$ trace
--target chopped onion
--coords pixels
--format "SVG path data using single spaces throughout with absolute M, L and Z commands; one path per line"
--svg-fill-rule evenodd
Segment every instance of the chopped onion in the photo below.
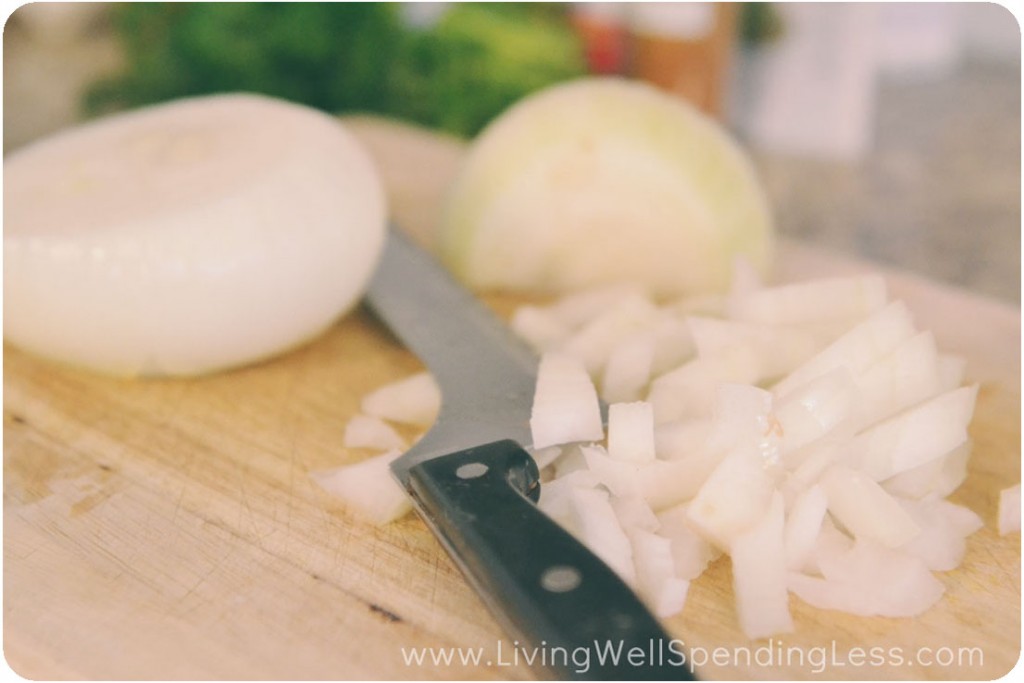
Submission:
M 608 454 L 614 459 L 640 463 L 654 461 L 655 455 L 653 412 L 651 404 L 646 402 L 614 403 L 608 408 Z
M 549 310 L 535 306 L 522 306 L 516 310 L 510 322 L 511 329 L 528 343 L 536 352 L 541 353 L 557 347 L 563 343 L 570 333 L 570 329 Z
M 854 373 L 862 372 L 878 359 L 893 350 L 902 342 L 914 334 L 913 324 L 908 310 L 902 302 L 896 301 L 879 310 L 866 320 L 854 327 L 774 386 L 773 391 L 780 396 L 808 381 L 833 369 L 844 366 Z
M 361 405 L 363 412 L 369 415 L 401 423 L 422 426 L 430 426 L 435 421 L 441 405 L 440 391 L 432 375 L 427 372 L 420 372 L 401 380 L 383 386 L 363 397 Z
M 879 484 L 863 473 L 837 464 L 830 468 L 820 480 L 828 499 L 828 508 L 831 514 L 858 539 L 863 538 L 870 539 L 890 548 L 903 546 L 920 534 L 921 530 L 912 517 L 902 508 L 897 500 L 886 492 Z
M 862 433 L 853 439 L 850 448 L 858 460 L 858 467 L 875 480 L 882 480 L 926 463 L 947 453 L 967 441 L 967 426 L 973 412 L 978 385 L 955 389 L 940 395 L 906 412 L 895 416 Z
M 753 383 L 758 375 L 758 363 L 748 350 L 736 347 L 731 347 L 716 355 L 696 358 L 653 380 L 647 399 L 654 406 L 655 422 L 659 424 L 684 418 L 708 416 L 712 410 L 707 396 L 713 396 L 718 385 L 723 382 Z
M 550 313 L 570 330 L 576 330 L 606 311 L 614 308 L 623 301 L 634 300 L 645 295 L 644 289 L 638 285 L 623 283 L 600 285 L 585 289 L 566 295 L 548 309 Z
M 348 508 L 376 524 L 384 524 L 399 518 L 411 510 L 408 495 L 391 475 L 389 467 L 391 462 L 401 455 L 401 450 L 393 450 L 357 463 L 329 470 L 309 473 L 313 480 L 325 490 L 343 500 Z
M 711 562 L 721 556 L 721 551 L 692 529 L 685 503 L 658 513 L 659 533 L 669 539 L 677 577 L 691 581 L 700 576 Z
M 609 501 L 607 492 L 595 489 L 573 488 L 568 495 L 576 529 L 580 540 L 600 558 L 627 583 L 633 584 L 636 579 L 636 571 L 633 562 L 632 547 Z
M 767 289 L 749 273 L 724 300 L 692 299 L 659 306 L 635 288 L 616 286 L 578 292 L 547 306 L 520 309 L 517 327 L 543 351 L 531 419 L 534 455 L 549 478 L 542 486 L 539 508 L 589 547 L 632 586 L 658 616 L 668 617 L 682 609 L 689 587 L 722 552 L 730 555 L 738 620 L 748 638 L 760 638 L 792 630 L 788 592 L 814 606 L 862 615 L 916 616 L 942 598 L 943 586 L 932 573 L 959 567 L 981 520 L 974 512 L 944 500 L 964 480 L 970 447 L 967 431 L 979 387 L 962 385 L 963 360 L 940 353 L 930 332 L 917 330 L 905 304 L 886 301 L 884 282 L 878 277 L 846 278 Z M 1019 485 L 1001 495 L 1000 532 L 1020 528 Z M 606 442 L 594 377 L 600 375 L 603 394 L 629 400 L 611 400 Z M 821 291 L 841 298 L 832 303 Z
M 772 324 L 802 324 L 836 320 L 848 326 L 850 321 L 862 319 L 886 304 L 887 299 L 885 282 L 882 277 L 874 275 L 846 278 L 834 278 L 754 290 L 733 298 L 729 306 L 730 317 L 741 321 Z
M 905 552 L 920 559 L 929 569 L 941 571 L 951 570 L 959 566 L 966 549 L 966 537 L 981 529 L 983 525 L 981 518 L 970 510 L 942 499 L 932 499 L 923 501 L 900 500 L 901 504 L 914 520 L 921 530 L 920 534 L 909 542 L 904 548 Z
M 604 433 L 597 393 L 582 362 L 568 354 L 550 352 L 543 355 L 540 361 L 530 423 L 534 447 L 538 448 L 578 441 L 595 441 L 603 439 Z
M 799 571 L 807 565 L 813 551 L 815 542 L 819 535 L 827 510 L 828 500 L 825 492 L 820 485 L 814 485 L 798 493 L 785 519 L 784 543 L 787 567 L 791 570 Z
M 773 480 L 765 471 L 761 463 L 748 453 L 742 451 L 731 455 L 720 463 L 705 482 L 689 506 L 688 514 L 693 527 L 712 542 L 723 548 L 728 548 L 736 537 L 756 524 L 766 513 L 775 489 Z
M 1000 535 L 1005 535 L 1017 531 L 1019 532 L 1021 527 L 1021 514 L 1020 510 L 1021 498 L 1021 485 L 1019 484 L 1002 490 L 999 497 L 998 522 L 998 530 Z
M 920 614 L 940 599 L 944 591 L 944 586 L 919 559 L 868 541 L 858 541 L 847 550 L 838 553 L 822 568 L 825 576 L 821 578 L 790 572 L 788 583 L 790 590 L 807 603 L 823 609 L 834 609 L 863 616 L 910 617 Z
M 600 312 L 580 294 L 566 299 L 588 313 L 574 312 L 573 333 L 553 342 L 552 351 L 579 354 L 592 372 L 603 370 L 602 391 L 611 401 L 607 451 L 595 431 L 556 460 L 552 494 L 542 493 L 542 507 L 580 535 L 580 505 L 597 505 L 589 530 L 613 528 L 602 551 L 626 576 L 632 566 L 639 594 L 662 616 L 680 608 L 686 594 L 682 582 L 694 581 L 723 550 L 731 556 L 738 619 L 749 638 L 765 637 L 792 629 L 786 596 L 790 591 L 814 606 L 865 615 L 913 616 L 940 600 L 944 587 L 931 573 L 958 567 L 980 520 L 972 511 L 944 500 L 964 480 L 970 449 L 967 431 L 978 387 L 962 385 L 964 360 L 938 352 L 931 332 L 917 330 L 904 303 L 886 301 L 884 280 L 873 275 L 766 288 L 749 272 L 724 299 L 690 298 L 661 307 L 640 304 L 637 291 L 620 290 L 613 307 Z M 631 566 L 622 539 L 606 515 L 614 514 L 632 545 Z M 571 483 L 588 474 L 586 494 Z M 671 573 L 665 560 L 666 540 L 673 560 Z M 559 310 L 558 302 L 544 309 L 547 314 Z M 781 377 L 768 391 L 762 383 Z
M 960 486 L 967 476 L 967 464 L 970 457 L 972 443 L 968 441 L 942 457 L 934 459 L 886 479 L 882 482 L 883 488 L 894 495 L 912 499 L 919 499 L 927 497 L 935 497 L 942 498 L 948 496 Z
M 625 529 L 639 529 L 649 532 L 657 532 L 660 526 L 660 522 L 654 512 L 644 499 L 638 495 L 633 494 L 625 496 L 613 496 L 610 501 L 618 519 Z
M 787 567 L 784 538 L 784 509 L 781 494 L 775 492 L 767 511 L 754 526 L 734 539 L 729 550 L 733 567 L 733 582 L 740 625 L 745 635 L 750 638 L 760 638 L 794 630 L 788 604 L 787 579 Z
M 395 429 L 379 418 L 366 415 L 356 415 L 351 418 L 346 426 L 342 444 L 347 448 L 369 448 L 383 450 L 406 449 L 408 445 Z
M 655 353 L 655 340 L 652 333 L 644 331 L 633 336 L 615 348 L 608 356 L 601 382 L 601 397 L 607 402 L 615 403 L 638 401 L 649 381 Z
M 637 590 L 655 615 L 661 617 L 669 617 L 682 610 L 688 592 L 689 582 L 676 576 L 676 572 L 669 539 L 649 531 L 635 528 L 629 531 L 637 575 Z
M 654 305 L 645 297 L 638 294 L 622 299 L 613 307 L 590 321 L 566 340 L 560 350 L 582 360 L 589 373 L 597 376 L 604 367 L 614 348 L 632 335 L 649 327 L 656 320 L 658 313 Z

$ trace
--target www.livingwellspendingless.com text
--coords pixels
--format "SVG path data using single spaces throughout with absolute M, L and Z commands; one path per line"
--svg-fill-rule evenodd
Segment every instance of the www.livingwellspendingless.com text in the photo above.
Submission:
M 842 647 L 834 641 L 827 645 L 808 647 L 789 645 L 782 640 L 772 639 L 758 646 L 687 647 L 680 638 L 667 641 L 651 641 L 644 646 L 628 645 L 623 641 L 595 641 L 585 646 L 570 648 L 549 645 L 543 642 L 538 646 L 498 641 L 493 649 L 478 647 L 400 647 L 401 656 L 406 667 L 477 667 L 481 666 L 546 668 L 561 667 L 584 675 L 593 667 L 616 666 L 649 667 L 681 667 L 692 673 L 704 666 L 726 667 L 733 666 L 797 669 L 804 669 L 813 675 L 844 668 L 888 668 L 912 666 L 967 667 L 983 667 L 985 654 L 980 647 L 923 647 L 912 650 L 897 646 Z

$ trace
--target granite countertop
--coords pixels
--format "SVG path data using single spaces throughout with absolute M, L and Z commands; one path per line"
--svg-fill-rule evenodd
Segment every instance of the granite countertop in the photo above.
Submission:
M 780 234 L 910 271 L 1010 303 L 1020 304 L 1021 240 L 1021 154 L 1021 64 L 969 63 L 962 64 L 952 76 L 931 82 L 907 83 L 883 82 L 879 90 L 877 125 L 873 150 L 858 164 L 842 164 L 757 154 L 756 161 L 774 207 Z

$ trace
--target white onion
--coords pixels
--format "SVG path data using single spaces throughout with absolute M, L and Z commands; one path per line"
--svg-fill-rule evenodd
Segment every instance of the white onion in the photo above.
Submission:
M 653 410 L 654 429 L 636 424 L 628 446 L 619 436 L 616 404 L 611 405 L 608 450 L 596 443 L 571 445 L 555 465 L 555 480 L 542 489 L 541 504 L 564 509 L 563 482 L 588 473 L 589 497 L 617 515 L 631 542 L 636 591 L 662 615 L 683 598 L 680 582 L 695 580 L 723 549 L 731 556 L 738 619 L 748 638 L 766 637 L 792 629 L 787 597 L 790 591 L 814 606 L 865 615 L 908 616 L 919 614 L 940 599 L 944 588 L 931 572 L 951 570 L 963 561 L 967 537 L 981 526 L 976 513 L 943 500 L 964 480 L 970 444 L 966 432 L 978 387 L 962 386 L 964 360 L 938 352 L 932 334 L 917 330 L 904 303 L 886 301 L 884 281 L 875 276 L 842 278 L 767 289 L 750 273 L 745 281 L 737 282 L 725 303 L 689 300 L 645 307 L 635 303 L 635 293 L 620 291 L 615 314 L 590 312 L 553 351 L 565 352 L 570 343 L 608 376 L 627 378 L 606 383 L 632 397 L 649 374 L 646 403 Z M 690 328 L 660 352 L 676 364 L 647 364 L 656 329 L 679 329 L 680 324 Z M 1019 527 L 1019 494 L 1009 494 L 1005 514 Z M 611 322 L 637 310 L 627 333 Z M 598 301 L 598 293 L 578 292 L 572 302 Z M 666 570 L 664 538 L 672 552 L 673 572 Z M 620 536 L 618 542 L 615 561 L 626 564 Z M 557 320 L 559 301 L 543 309 Z M 781 375 L 770 391 L 757 384 Z M 630 446 L 644 453 L 642 458 L 628 456 Z
M 648 291 L 666 294 L 725 290 L 734 257 L 742 253 L 761 269 L 767 265 L 774 235 L 767 205 L 749 159 L 721 127 L 686 103 L 651 86 L 633 80 L 595 77 L 559 84 L 524 99 L 495 120 L 474 141 L 448 197 L 440 230 L 441 252 L 456 275 L 475 287 L 564 292 L 603 283 L 623 281 L 642 283 Z
M 1004 489 L 1000 491 L 998 513 L 998 530 L 1001 535 L 1005 535 L 1016 531 L 1020 531 L 1021 525 L 1021 514 L 1020 510 L 1021 498 L 1021 487 L 1019 483 L 1017 485 Z
M 405 378 L 382 386 L 363 397 L 361 407 L 366 414 L 405 424 L 428 427 L 436 420 L 441 404 L 440 390 L 433 376 L 427 372 L 419 372 Z
M 678 613 L 683 607 L 688 592 L 689 582 L 677 576 L 671 546 L 669 539 L 647 530 L 634 528 L 628 532 L 633 553 L 637 576 L 636 580 L 637 590 L 656 616 L 667 617 Z
M 356 415 L 351 418 L 346 426 L 342 443 L 347 448 L 369 448 L 383 450 L 405 450 L 408 445 L 395 429 L 379 418 L 366 415 Z
M 677 576 L 686 580 L 695 579 L 701 575 L 710 563 L 722 554 L 719 550 L 691 528 L 686 504 L 681 504 L 658 513 L 659 533 L 669 539 Z
M 356 463 L 329 470 L 309 473 L 313 480 L 325 490 L 343 501 L 346 507 L 376 524 L 384 524 L 404 516 L 411 508 L 408 495 L 391 475 L 390 463 L 402 454 L 400 450 L 392 450 Z
M 636 572 L 633 562 L 632 547 L 609 501 L 607 492 L 595 489 L 574 488 L 569 493 L 569 501 L 574 520 L 574 526 L 581 541 L 628 583 L 634 583 L 636 579 Z
M 653 413 L 651 403 L 638 401 L 627 403 L 613 403 L 608 409 L 607 447 L 609 456 L 615 459 L 638 463 L 650 462 L 655 459 L 655 451 Z
M 930 333 L 917 331 L 905 306 L 879 299 L 880 281 L 871 277 L 826 281 L 824 290 L 847 293 L 851 300 L 836 303 L 848 328 L 822 332 L 839 321 L 800 299 L 818 300 L 813 283 L 785 290 L 763 288 L 753 279 L 734 288 L 732 301 L 764 294 L 745 314 L 787 320 L 785 329 L 778 322 L 695 319 L 689 312 L 701 306 L 638 304 L 637 291 L 617 287 L 579 293 L 529 313 L 553 330 L 541 363 L 531 423 L 539 465 L 548 465 L 538 507 L 588 546 L 632 587 L 659 617 L 682 611 L 689 587 L 723 551 L 731 558 L 738 623 L 749 638 L 762 638 L 792 630 L 788 593 L 816 607 L 862 615 L 904 617 L 920 614 L 941 598 L 944 586 L 932 575 L 961 565 L 970 535 L 982 525 L 976 513 L 944 500 L 964 479 L 970 448 L 967 431 L 978 387 L 962 386 L 963 360 L 939 353 Z M 651 374 L 646 400 L 611 403 L 606 442 L 597 397 L 584 357 L 596 368 L 636 361 L 631 392 Z M 654 370 L 651 350 L 660 330 L 689 328 L 695 333 L 675 336 L 677 366 Z M 1001 496 L 1001 531 L 1020 527 L 1018 487 Z M 819 350 L 791 353 L 780 340 L 812 339 Z M 770 390 L 756 383 L 767 366 L 786 376 Z M 597 311 L 598 301 L 615 301 L 613 310 Z M 570 321 L 557 317 L 564 308 Z
M 595 376 L 601 371 L 615 347 L 636 332 L 650 325 L 657 316 L 657 310 L 647 298 L 636 295 L 624 299 L 608 310 L 587 323 L 566 340 L 560 350 L 582 360 L 588 371 Z
M 827 496 L 829 513 L 857 538 L 870 539 L 890 548 L 902 547 L 920 534 L 921 530 L 914 520 L 900 505 L 898 501 L 886 492 L 879 484 L 863 473 L 843 466 L 831 466 L 821 478 L 821 484 Z
M 836 321 L 848 327 L 854 322 L 863 318 L 885 305 L 887 300 L 885 281 L 878 275 L 869 275 L 860 277 L 823 279 L 805 283 L 798 283 L 771 288 L 752 288 L 731 298 L 729 305 L 730 318 L 740 321 L 771 324 L 819 324 L 825 321 Z
M 754 526 L 734 539 L 729 550 L 733 568 L 733 582 L 740 625 L 745 635 L 750 638 L 760 638 L 794 630 L 788 604 L 786 558 L 784 538 L 784 513 L 782 495 L 775 492 L 767 511 Z
M 322 332 L 360 299 L 382 249 L 386 217 L 384 191 L 369 157 L 336 119 L 308 108 L 255 95 L 220 95 L 178 101 L 113 116 L 56 135 L 12 153 L 4 159 L 4 335 L 11 343 L 50 358 L 120 375 L 191 375 L 249 363 L 291 348 Z
M 530 421 L 534 448 L 539 448 L 571 442 L 600 440 L 604 436 L 604 432 L 597 393 L 581 361 L 565 353 L 548 353 L 541 357 Z
M 772 388 L 779 397 L 808 381 L 837 368 L 845 366 L 856 375 L 863 372 L 874 362 L 897 347 L 900 343 L 914 334 L 913 322 L 904 303 L 896 301 L 879 310 L 866 320 L 852 328 L 838 339 L 791 373 Z
M 652 333 L 640 333 L 634 335 L 619 345 L 608 355 L 600 385 L 601 398 L 610 403 L 630 402 L 639 400 L 648 383 L 654 360 L 656 342 Z
M 897 415 L 859 434 L 851 443 L 850 448 L 858 462 L 859 468 L 876 480 L 882 480 L 926 463 L 947 453 L 967 441 L 967 426 L 973 411 L 978 385 L 954 389 L 942 394 L 906 412 Z

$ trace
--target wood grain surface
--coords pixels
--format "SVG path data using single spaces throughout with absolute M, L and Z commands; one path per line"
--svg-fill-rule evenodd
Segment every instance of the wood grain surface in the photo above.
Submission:
M 512 647 L 423 524 L 413 517 L 383 528 L 370 527 L 340 508 L 311 482 L 307 472 L 365 458 L 370 452 L 340 448 L 344 427 L 365 392 L 422 367 L 360 308 L 314 341 L 281 357 L 247 368 L 200 378 L 138 381 L 105 377 L 45 361 L 4 345 L 4 653 L 10 666 L 24 677 L 55 679 L 480 679 L 533 678 L 537 673 L 512 662 Z M 971 431 L 976 444 L 967 482 L 952 498 L 979 512 L 987 526 L 970 538 L 963 567 L 939 575 L 948 591 L 939 605 L 917 619 L 868 619 L 813 609 L 791 598 L 797 631 L 779 639 L 749 643 L 740 634 L 733 608 L 728 561 L 718 561 L 692 587 L 686 609 L 666 627 L 691 647 L 730 650 L 699 671 L 707 679 L 837 678 L 994 679 L 1013 668 L 1020 651 L 1020 537 L 995 533 L 998 491 L 1020 480 L 1020 311 L 913 277 L 890 272 L 891 289 L 909 303 L 920 324 L 934 329 L 941 348 L 967 356 L 969 378 L 983 382 Z M 389 190 L 394 220 L 425 241 L 434 229 L 444 189 L 458 166 L 462 145 L 455 140 L 365 117 L 348 121 L 377 161 Z M 782 281 L 868 268 L 855 260 L 789 243 L 781 249 L 777 278 Z M 401 648 L 480 648 L 480 663 L 406 666 Z M 870 663 L 871 648 L 885 648 L 886 666 Z M 497 310 L 508 312 L 513 300 L 490 298 Z

